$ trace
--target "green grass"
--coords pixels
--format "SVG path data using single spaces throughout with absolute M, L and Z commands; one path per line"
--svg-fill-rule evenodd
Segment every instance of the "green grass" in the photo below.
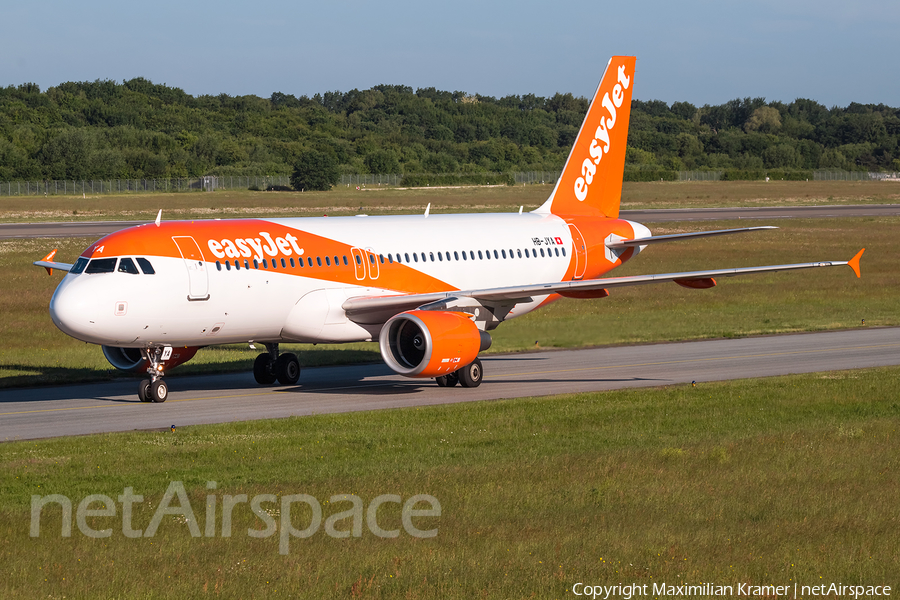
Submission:
M 233 598 L 564 598 L 573 584 L 716 583 L 897 585 L 900 571 L 897 470 L 900 466 L 898 435 L 900 367 L 670 387 L 180 428 L 175 432 L 140 432 L 0 444 L 0 465 L 7 476 L 0 480 L 0 597 L 175 598 L 218 596 Z M 233 537 L 192 538 L 179 517 L 167 516 L 156 537 L 128 539 L 121 533 L 121 504 L 117 517 L 90 517 L 89 526 L 114 529 L 110 538 L 59 537 L 59 510 L 45 509 L 40 538 L 29 537 L 31 495 L 64 494 L 77 503 L 90 493 L 117 497 L 129 486 L 145 500 L 135 506 L 133 527 L 144 530 L 171 481 L 183 481 L 203 529 L 205 495 L 215 493 L 220 510 L 224 494 L 309 494 L 322 502 L 325 518 L 347 507 L 326 504 L 331 495 L 351 493 L 368 502 L 380 494 L 430 494 L 441 502 L 442 516 L 423 518 L 416 525 L 440 530 L 433 539 L 379 539 L 364 528 L 360 538 L 334 539 L 321 532 L 306 540 L 292 539 L 289 554 L 279 555 L 277 538 L 250 539 L 245 530 L 262 526 L 247 508 L 235 509 Z M 388 508 L 379 513 L 382 528 L 399 527 L 399 513 Z M 298 511 L 293 525 L 305 527 Z
M 900 324 L 896 294 L 900 281 L 895 262 L 899 218 L 849 218 L 845 219 L 783 220 L 779 230 L 677 243 L 651 248 L 611 274 L 623 275 L 826 260 L 848 260 L 862 246 L 868 247 L 862 261 L 863 279 L 857 279 L 847 267 L 719 280 L 719 287 L 709 290 L 687 290 L 671 283 L 613 290 L 609 298 L 598 300 L 562 300 L 536 312 L 503 324 L 493 332 L 493 352 L 514 352 L 539 347 L 575 347 L 657 341 L 711 338 L 856 327 L 865 319 L 868 326 Z M 58 331 L 48 317 L 47 306 L 59 279 L 30 264 L 58 246 L 58 260 L 72 261 L 90 240 L 66 239 L 62 240 L 0 240 L 0 268 L 7 284 L 0 290 L 0 337 L 5 343 L 0 359 L 0 386 L 96 380 L 118 376 L 96 346 L 79 342 Z M 172 371 L 176 374 L 250 369 L 257 352 L 244 345 L 202 349 L 190 363 Z M 294 346 L 304 366 L 380 360 L 376 344 L 351 344 L 347 345 Z M 670 224 L 653 228 L 658 233 L 742 226 L 740 221 Z
M 353 187 L 337 187 L 328 192 L 255 192 L 244 190 L 222 190 L 214 192 L 133 194 L 92 196 L 84 198 L 74 196 L 0 197 L 0 222 L 99 220 L 153 220 L 160 208 L 165 218 L 172 219 L 256 216 L 318 216 L 322 214 L 344 215 L 362 212 L 373 215 L 423 211 L 428 203 L 432 204 L 432 212 L 462 212 L 513 211 L 524 205 L 526 210 L 538 208 L 553 190 L 551 185 L 437 188 L 374 188 L 358 191 Z M 749 206 L 782 206 L 836 204 L 900 204 L 900 185 L 889 182 L 744 182 L 698 182 L 624 183 L 622 195 L 622 210 Z

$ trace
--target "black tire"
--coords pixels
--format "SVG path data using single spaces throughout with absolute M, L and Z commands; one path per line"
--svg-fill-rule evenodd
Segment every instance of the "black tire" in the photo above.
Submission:
M 161 379 L 158 380 L 150 384 L 149 389 L 151 401 L 155 403 L 162 403 L 166 401 L 168 394 L 168 389 L 166 383 Z
M 436 377 L 435 379 L 439 387 L 452 387 L 456 386 L 459 382 L 459 377 L 457 372 L 452 372 L 447 375 L 443 376 Z
M 275 364 L 275 370 L 278 381 L 283 385 L 295 385 L 300 378 L 301 369 L 298 358 L 292 353 L 285 353 L 280 355 Z
M 270 385 L 276 381 L 276 376 L 274 371 L 273 364 L 268 353 L 261 353 L 255 360 L 253 370 L 254 377 L 258 384 L 263 385 Z
M 150 379 L 145 379 L 140 382 L 139 386 L 138 395 L 141 402 L 150 402 L 153 400 L 150 396 Z
M 455 373 L 458 374 L 460 384 L 464 387 L 471 388 L 477 387 L 481 384 L 483 377 L 483 372 L 481 360 L 477 358 L 472 362 Z

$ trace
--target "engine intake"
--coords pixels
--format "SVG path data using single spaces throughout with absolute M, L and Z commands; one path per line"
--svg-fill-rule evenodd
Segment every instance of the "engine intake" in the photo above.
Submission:
M 480 352 L 491 346 L 490 334 L 479 330 L 472 320 L 464 313 L 444 311 L 431 311 L 415 310 L 398 314 L 388 320 L 382 328 L 379 340 L 382 357 L 392 370 L 407 377 L 426 378 L 441 376 L 455 371 L 472 362 Z
M 106 346 L 102 346 L 102 350 L 109 363 L 117 369 L 128 372 L 137 373 L 144 373 L 149 366 L 149 362 L 143 358 L 139 348 L 126 348 Z M 173 348 L 172 356 L 164 363 L 167 370 L 175 367 L 191 359 L 199 348 L 196 347 Z

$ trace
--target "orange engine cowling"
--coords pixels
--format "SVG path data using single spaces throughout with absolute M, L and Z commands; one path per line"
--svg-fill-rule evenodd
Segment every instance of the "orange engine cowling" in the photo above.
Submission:
M 469 364 L 477 357 L 479 352 L 491 346 L 490 334 L 479 330 L 472 320 L 464 313 L 455 312 L 414 310 L 398 314 L 388 320 L 382 328 L 379 339 L 382 357 L 390 368 L 399 374 L 409 377 L 429 378 L 449 374 Z
M 106 358 L 111 365 L 120 370 L 136 373 L 145 373 L 150 363 L 143 358 L 139 348 L 126 348 L 106 346 L 102 346 L 102 350 Z M 198 347 L 173 347 L 171 356 L 164 364 L 166 370 L 171 369 L 191 359 L 197 351 Z

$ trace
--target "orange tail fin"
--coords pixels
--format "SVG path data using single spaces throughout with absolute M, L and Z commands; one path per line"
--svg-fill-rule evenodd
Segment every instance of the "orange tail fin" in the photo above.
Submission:
M 557 184 L 547 201 L 534 212 L 573 216 L 618 217 L 621 194 L 636 57 L 614 56 L 610 60 Z

